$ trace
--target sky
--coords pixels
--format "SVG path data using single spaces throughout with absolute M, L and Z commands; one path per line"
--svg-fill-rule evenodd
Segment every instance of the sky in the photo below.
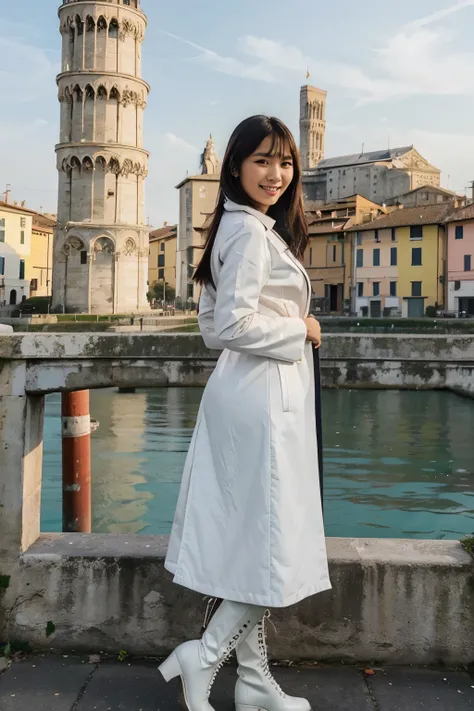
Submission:
M 187 175 L 199 172 L 199 158 L 209 134 L 213 134 L 218 154 L 222 156 L 230 133 L 239 121 L 255 113 L 273 114 L 284 120 L 298 137 L 299 92 L 309 66 L 311 84 L 328 91 L 326 157 L 344 154 L 413 144 L 425 158 L 442 170 L 442 185 L 463 194 L 474 177 L 474 0 L 400 0 L 396 2 L 337 0 L 325 4 L 317 0 L 198 0 L 141 0 L 149 22 L 143 50 L 143 75 L 152 88 L 145 116 L 145 148 L 151 152 L 145 207 L 148 222 L 156 227 L 178 220 L 178 194 L 174 186 Z M 54 148 L 59 132 L 59 108 L 55 78 L 59 68 L 61 38 L 58 29 L 57 0 L 23 0 L 17 3 L 0 0 L 0 194 L 10 182 L 12 200 L 25 200 L 28 207 L 56 213 L 57 181 Z

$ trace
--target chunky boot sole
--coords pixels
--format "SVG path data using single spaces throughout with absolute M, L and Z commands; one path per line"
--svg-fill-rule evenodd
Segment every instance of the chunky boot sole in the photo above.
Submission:
M 178 658 L 175 652 L 173 652 L 158 668 L 158 670 L 162 675 L 165 681 L 168 682 L 177 677 L 181 675 L 181 669 Z

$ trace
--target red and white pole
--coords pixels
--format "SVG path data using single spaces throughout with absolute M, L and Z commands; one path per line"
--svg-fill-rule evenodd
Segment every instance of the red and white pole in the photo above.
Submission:
M 62 481 L 63 495 L 62 499 L 63 519 L 63 532 L 76 532 L 91 533 L 91 429 L 89 399 L 89 390 L 62 393 Z

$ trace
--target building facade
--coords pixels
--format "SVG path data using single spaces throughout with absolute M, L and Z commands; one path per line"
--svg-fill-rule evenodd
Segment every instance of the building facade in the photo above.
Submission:
M 177 239 L 177 225 L 165 225 L 161 228 L 150 232 L 149 241 L 150 247 L 149 256 L 148 283 L 150 288 L 158 282 L 163 283 L 169 286 L 174 290 L 176 289 L 176 261 Z
M 179 192 L 179 218 L 176 257 L 176 297 L 184 304 L 190 305 L 199 303 L 200 287 L 193 282 L 192 277 L 195 269 L 199 262 L 205 242 L 205 226 L 209 221 L 214 211 L 218 198 L 220 178 L 220 163 L 216 154 L 212 135 L 207 142 L 201 160 L 201 174 L 188 177 L 176 186 Z
M 347 199 L 306 210 L 306 216 L 309 227 L 309 241 L 304 257 L 304 264 L 311 281 L 315 307 L 326 313 L 337 313 L 341 314 L 350 309 L 353 264 L 352 233 L 348 231 L 352 226 L 366 222 L 370 222 L 386 211 L 380 206 L 356 194 Z
M 343 156 L 322 160 L 315 169 L 303 171 L 303 188 L 305 200 L 309 201 L 320 200 L 327 202 L 343 199 L 355 194 L 359 194 L 374 202 L 381 204 L 386 203 L 421 186 L 440 186 L 440 171 L 420 155 L 413 146 Z
M 461 206 L 465 203 L 466 198 L 443 188 L 430 185 L 424 185 L 408 192 L 386 200 L 386 205 L 401 206 L 406 208 L 430 205 L 435 205 L 451 203 Z
M 396 315 L 416 318 L 424 316 L 428 306 L 443 309 L 445 301 L 446 257 L 445 219 L 452 208 L 449 204 L 422 207 L 399 209 L 370 223 L 351 228 L 354 240 L 354 287 L 353 310 L 360 316 Z
M 31 243 L 32 227 L 34 212 L 20 206 L 0 201 L 0 306 L 14 306 L 20 303 L 30 296 L 30 283 L 27 273 L 27 262 L 31 249 Z
M 306 85 L 300 89 L 300 152 L 302 167 L 303 170 L 308 170 L 316 168 L 324 156 L 326 121 L 326 104 L 327 92 L 312 86 Z
M 95 313 L 125 313 L 147 311 L 148 232 L 144 209 L 144 187 L 148 163 L 148 153 L 143 147 L 143 116 L 150 86 L 141 78 L 141 54 L 147 20 L 140 8 L 140 0 L 68 0 L 59 8 L 60 28 L 62 39 L 62 70 L 58 77 L 59 99 L 61 108 L 60 141 L 56 148 L 59 183 L 57 226 L 54 243 L 53 289 L 53 311 Z
M 456 211 L 447 218 L 448 266 L 448 301 L 447 305 L 448 311 L 460 315 L 474 316 L 474 203 Z
M 56 220 L 48 216 L 37 213 L 33 215 L 31 243 L 31 251 L 27 259 L 27 276 L 30 281 L 30 296 L 51 296 L 52 290 L 52 271 L 54 230 L 56 225 Z

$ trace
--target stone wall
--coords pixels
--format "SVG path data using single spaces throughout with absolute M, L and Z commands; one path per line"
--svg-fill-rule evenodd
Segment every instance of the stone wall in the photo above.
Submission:
M 132 653 L 162 655 L 185 638 L 198 633 L 204 607 L 201 597 L 174 585 L 162 567 L 168 538 L 125 535 L 39 534 L 44 403 L 45 392 L 109 386 L 147 386 L 204 384 L 219 354 L 207 351 L 199 335 L 0 334 L 0 447 L 3 462 L 0 471 L 0 639 L 25 641 L 40 649 L 106 651 L 116 653 L 121 647 Z M 271 652 L 276 658 L 421 663 L 467 664 L 474 661 L 474 564 L 458 542 L 328 539 L 333 590 L 274 615 L 279 633 L 271 639 Z M 471 336 L 372 336 L 334 335 L 326 337 L 321 351 L 324 378 L 328 386 L 373 387 L 449 387 L 473 394 L 474 343 Z
M 467 664 L 474 661 L 474 562 L 457 542 L 372 539 L 327 539 L 333 590 L 307 599 L 296 606 L 273 612 L 276 634 L 269 624 L 271 656 L 280 660 L 321 660 L 402 664 Z M 168 537 L 115 535 L 45 534 L 23 555 L 3 599 L 3 612 L 7 619 L 10 638 L 30 643 L 36 649 L 63 651 L 109 652 L 115 654 L 122 648 L 135 655 L 165 656 L 181 641 L 199 636 L 205 607 L 202 596 L 175 585 L 163 566 Z

